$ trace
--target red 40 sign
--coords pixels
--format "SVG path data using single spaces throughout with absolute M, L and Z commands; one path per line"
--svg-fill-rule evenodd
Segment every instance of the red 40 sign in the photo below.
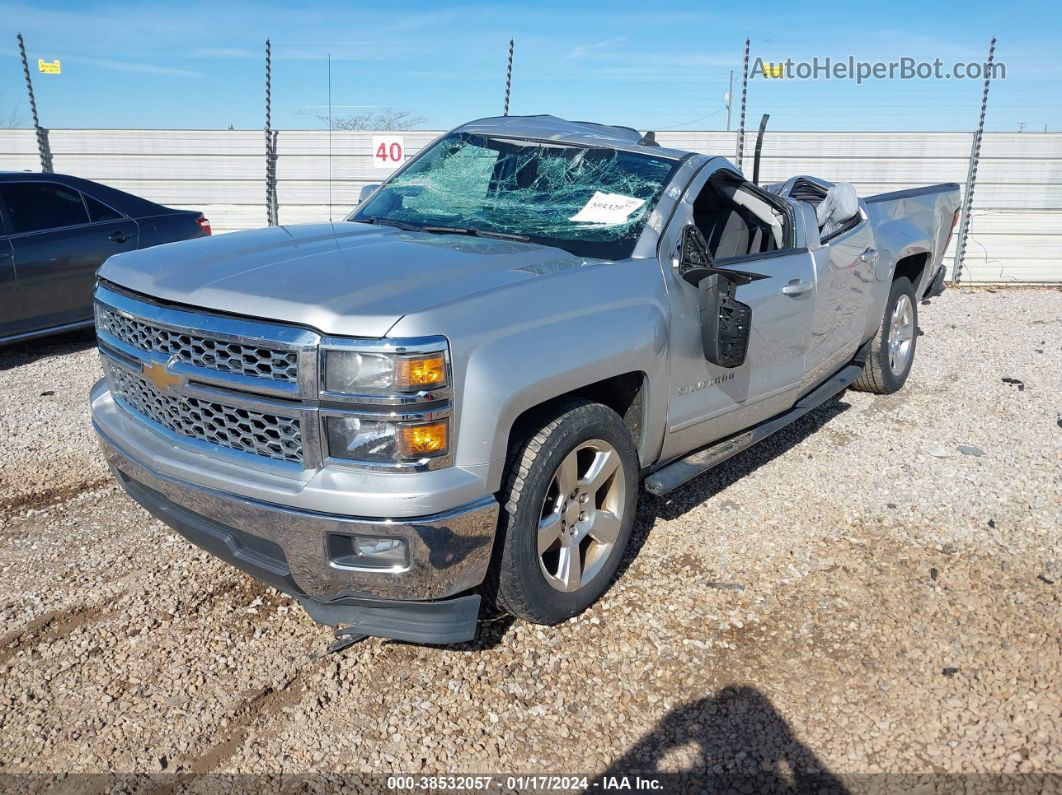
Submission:
M 393 170 L 404 162 L 404 140 L 402 136 L 372 136 L 372 159 L 374 167 Z

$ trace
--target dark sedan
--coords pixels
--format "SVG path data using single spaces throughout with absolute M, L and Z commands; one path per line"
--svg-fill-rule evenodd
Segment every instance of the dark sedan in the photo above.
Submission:
M 60 174 L 0 172 L 0 344 L 93 325 L 92 295 L 98 268 L 113 254 L 211 234 L 209 222 L 200 212 L 169 208 L 89 180 Z

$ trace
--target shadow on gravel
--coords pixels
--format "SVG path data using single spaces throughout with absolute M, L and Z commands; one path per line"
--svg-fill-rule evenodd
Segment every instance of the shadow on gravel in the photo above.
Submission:
M 844 401 L 843 395 L 824 404 L 780 431 L 663 497 L 657 497 L 641 490 L 638 513 L 626 553 L 617 573 L 617 579 L 623 575 L 637 556 L 658 518 L 669 520 L 676 519 L 716 495 L 765 464 L 782 455 L 851 407 Z
M 476 637 L 468 643 L 448 647 L 452 650 L 476 652 L 489 650 L 499 645 L 511 626 L 515 623 L 516 618 L 500 610 L 484 600 L 480 613 Z
M 605 778 L 642 774 L 665 780 L 668 791 L 802 792 L 847 793 L 844 784 L 822 764 L 814 753 L 796 738 L 789 724 L 763 693 L 749 686 L 728 686 L 712 697 L 698 700 L 673 710 L 650 732 L 594 780 L 599 783 Z M 601 789 L 596 784 L 588 792 Z
M 488 600 L 484 599 L 481 605 L 476 634 L 472 640 L 467 642 L 445 645 L 439 647 L 449 651 L 464 652 L 481 652 L 490 650 L 499 645 L 511 626 L 515 623 L 516 618 L 493 606 Z M 406 645 L 418 647 L 423 644 L 409 643 L 404 641 L 384 640 L 385 645 Z
M 95 329 L 89 328 L 31 340 L 0 348 L 0 371 L 6 370 L 25 365 L 44 358 L 75 353 L 94 347 L 96 343 Z

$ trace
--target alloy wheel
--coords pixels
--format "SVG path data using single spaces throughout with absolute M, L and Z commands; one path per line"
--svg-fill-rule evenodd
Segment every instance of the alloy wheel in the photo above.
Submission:
M 626 503 L 626 481 L 619 453 L 606 441 L 594 439 L 580 444 L 562 460 L 552 479 L 541 510 L 538 532 L 538 551 L 541 570 L 550 586 L 561 592 L 574 592 L 591 582 L 608 560 L 616 547 Z
M 909 296 L 905 293 L 899 295 L 890 319 L 888 342 L 888 351 L 889 365 L 893 374 L 899 376 L 906 370 L 911 357 L 915 332 L 914 315 L 914 308 Z

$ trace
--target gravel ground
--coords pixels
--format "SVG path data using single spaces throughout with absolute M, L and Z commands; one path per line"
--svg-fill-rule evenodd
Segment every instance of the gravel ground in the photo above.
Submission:
M 101 457 L 97 455 L 87 399 L 89 389 L 102 375 L 95 348 L 95 335 L 91 329 L 0 349 L 0 518 L 15 512 L 52 505 L 68 496 L 106 484 L 109 473 Z
M 554 629 L 489 617 L 472 645 L 434 649 L 371 639 L 333 656 L 319 656 L 332 636 L 312 623 L 294 603 L 209 557 L 146 516 L 109 483 L 88 426 L 85 393 L 100 369 L 88 335 L 0 351 L 0 518 L 0 772 L 114 771 L 415 772 L 694 770 L 798 774 L 822 769 L 853 785 L 860 774 L 1062 772 L 1062 650 L 1059 645 L 1062 497 L 1062 290 L 954 290 L 922 309 L 924 337 L 906 390 L 888 398 L 851 393 L 663 500 L 643 494 L 632 554 L 614 588 L 590 611 Z

